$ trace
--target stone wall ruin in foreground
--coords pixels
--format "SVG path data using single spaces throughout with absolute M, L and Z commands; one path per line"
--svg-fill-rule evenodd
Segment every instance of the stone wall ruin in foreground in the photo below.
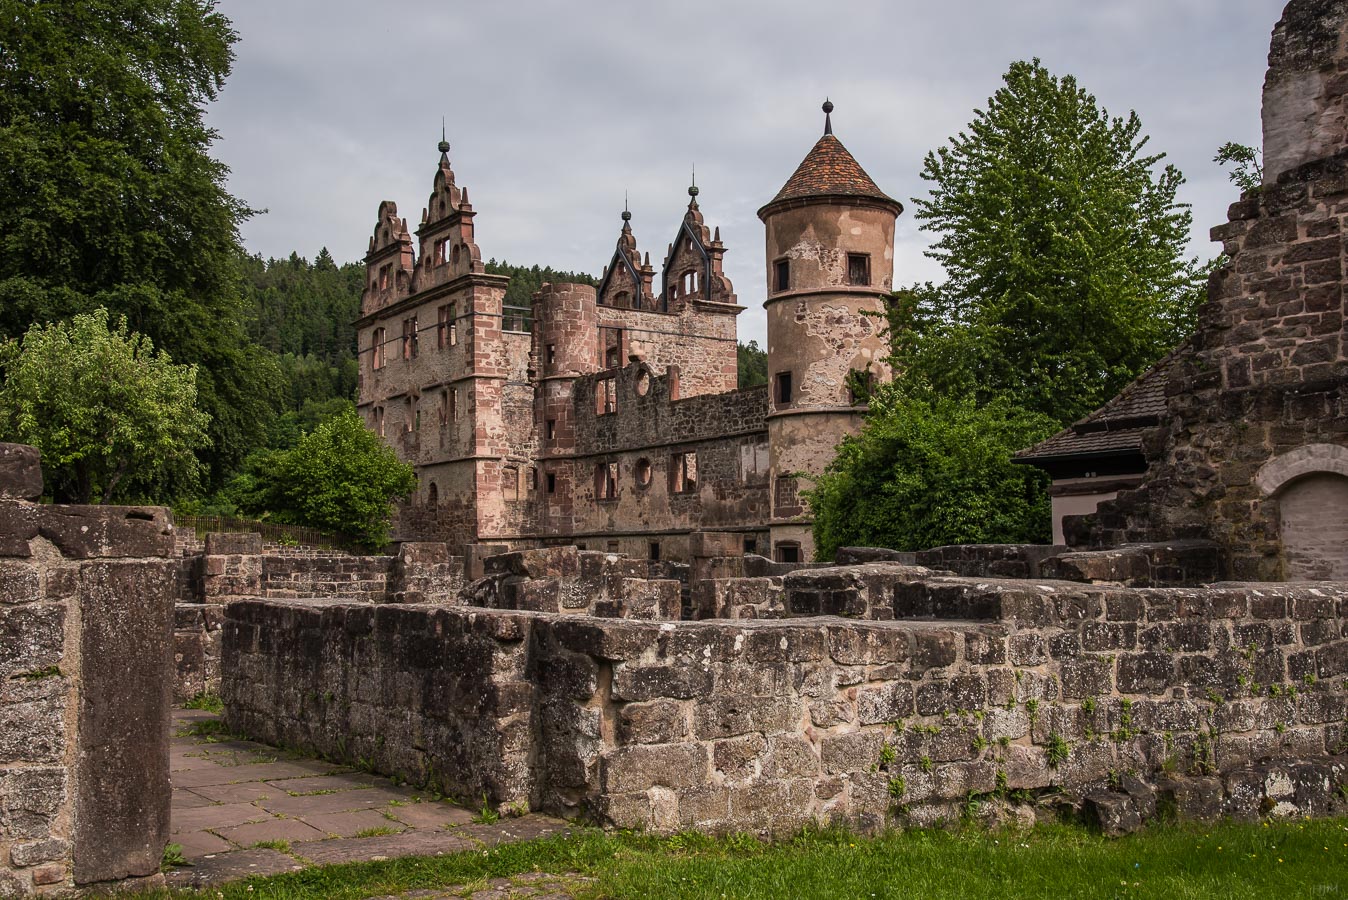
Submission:
M 1117 585 L 963 578 L 870 563 L 862 620 L 834 616 L 676 623 L 462 607 L 237 601 L 226 609 L 224 691 L 230 728 L 270 742 L 365 763 L 476 803 L 483 798 L 627 828 L 784 831 L 811 821 L 840 820 L 859 827 L 955 820 L 971 796 L 989 810 L 1046 815 L 1071 806 L 1119 830 L 1169 805 L 1185 817 L 1341 812 L 1348 775 L 1348 638 L 1348 585 L 1219 585 L 1202 588 L 1128 588 Z M 799 587 L 812 596 L 823 590 L 818 569 Z M 858 593 L 839 568 L 833 584 L 841 594 Z M 784 607 L 795 604 L 788 575 Z

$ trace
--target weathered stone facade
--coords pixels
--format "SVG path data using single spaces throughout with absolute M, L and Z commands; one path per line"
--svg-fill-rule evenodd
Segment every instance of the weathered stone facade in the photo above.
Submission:
M 700 210 L 697 187 L 663 261 L 658 290 L 649 254 L 640 253 L 627 211 L 613 255 L 597 288 L 573 284 L 546 285 L 527 310 L 504 307 L 504 279 L 486 274 L 472 228 L 475 214 L 449 163 L 446 142 L 418 233 L 418 252 L 394 203 L 382 202 L 367 259 L 368 278 L 358 327 L 361 364 L 359 406 L 368 424 L 418 469 L 417 497 L 398 511 L 398 537 L 463 544 L 500 541 L 517 548 L 566 543 L 649 558 L 689 559 L 691 534 L 708 529 L 742 534 L 743 549 L 794 560 L 812 555 L 812 538 L 800 492 L 830 460 L 837 441 L 858 427 L 866 406 L 856 386 L 887 377 L 885 343 L 873 316 L 892 286 L 894 222 L 902 206 L 882 193 L 830 131 L 830 127 L 761 216 L 767 226 L 770 389 L 737 390 L 736 319 L 742 308 L 722 267 L 726 246 Z
M 168 739 L 173 609 L 179 574 L 167 510 L 147 507 L 45 506 L 30 502 L 42 493 L 38 453 L 30 447 L 0 446 L 0 897 L 69 893 L 74 887 L 156 878 L 169 831 Z
M 1141 486 L 1101 505 L 1094 517 L 1066 521 L 1067 543 L 1111 546 L 1128 541 L 1209 539 L 1223 547 L 1232 577 L 1253 580 L 1348 578 L 1348 342 L 1345 338 L 1345 218 L 1348 214 L 1348 127 L 1343 110 L 1348 94 L 1348 5 L 1338 0 L 1293 0 L 1274 32 L 1264 96 L 1265 184 L 1230 207 L 1230 221 L 1212 231 L 1229 260 L 1213 274 L 1196 336 L 1177 354 L 1169 375 L 1165 423 L 1144 442 L 1149 468 Z
M 482 608 L 238 602 L 227 609 L 225 694 L 231 728 L 274 742 L 355 760 L 462 797 L 518 805 L 622 827 L 784 832 L 814 821 L 840 820 L 859 827 L 953 821 L 970 798 L 1023 819 L 1069 807 L 1141 821 L 1167 798 L 1187 817 L 1322 814 L 1343 808 L 1335 790 L 1347 782 L 1348 590 L 1341 585 L 1127 588 L 1120 585 L 960 578 L 891 562 L 741 580 L 746 588 L 776 577 L 781 586 L 780 620 L 665 623 Z M 519 553 L 493 561 L 493 569 L 564 577 L 568 564 L 547 550 L 533 563 Z M 581 584 L 581 554 L 569 583 Z

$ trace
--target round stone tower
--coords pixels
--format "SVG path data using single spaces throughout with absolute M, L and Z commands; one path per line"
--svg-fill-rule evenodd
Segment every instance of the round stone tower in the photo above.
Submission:
M 770 530 L 774 557 L 780 561 L 807 561 L 813 558 L 812 522 L 801 494 L 832 459 L 837 443 L 860 428 L 869 386 L 889 378 L 887 343 L 883 336 L 884 299 L 892 290 L 895 223 L 903 205 L 882 192 L 831 131 L 832 103 L 824 102 L 825 132 L 773 200 L 757 212 L 766 227 L 769 408 L 768 420 L 772 505 Z

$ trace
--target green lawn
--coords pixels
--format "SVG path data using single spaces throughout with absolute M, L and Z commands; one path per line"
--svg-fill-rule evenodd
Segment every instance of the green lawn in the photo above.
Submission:
M 596 879 L 583 896 L 591 898 L 950 898 L 1217 898 L 1299 898 L 1348 897 L 1348 819 L 1297 822 L 1157 828 L 1124 839 L 1108 840 L 1076 828 L 1041 828 L 1032 832 L 910 831 L 869 839 L 838 831 L 806 834 L 781 843 L 765 844 L 744 835 L 720 840 L 689 833 L 665 838 L 584 830 L 574 835 L 458 855 L 318 868 L 283 876 L 251 880 L 209 890 L 205 896 L 225 898 L 361 898 L 420 888 L 445 887 L 538 870 L 554 874 L 580 873 Z

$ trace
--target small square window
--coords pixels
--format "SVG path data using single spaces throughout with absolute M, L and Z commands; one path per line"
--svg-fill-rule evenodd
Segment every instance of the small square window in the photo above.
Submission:
M 778 292 L 789 290 L 790 285 L 790 265 L 788 259 L 777 260 L 774 266 L 774 290 Z
M 848 254 L 847 260 L 848 264 L 848 284 L 858 286 L 870 286 L 870 257 L 866 254 Z
M 783 563 L 796 563 L 800 562 L 800 546 L 796 543 L 778 543 L 776 546 L 776 561 Z

